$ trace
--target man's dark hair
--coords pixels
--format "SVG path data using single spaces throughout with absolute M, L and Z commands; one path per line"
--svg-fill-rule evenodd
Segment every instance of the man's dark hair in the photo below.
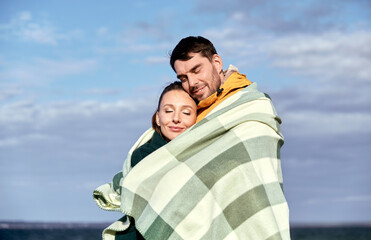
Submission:
M 175 72 L 174 64 L 176 60 L 180 60 L 185 61 L 191 59 L 191 58 L 188 53 L 201 53 L 202 56 L 208 58 L 211 62 L 213 55 L 218 53 L 217 52 L 215 48 L 211 42 L 207 39 L 203 37 L 199 36 L 195 37 L 196 36 L 190 36 L 185 38 L 184 38 L 176 45 L 171 54 L 170 59 L 170 64 L 172 68 Z

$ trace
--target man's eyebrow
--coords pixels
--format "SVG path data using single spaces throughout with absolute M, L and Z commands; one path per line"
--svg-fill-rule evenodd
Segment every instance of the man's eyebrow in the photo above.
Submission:
M 188 72 L 193 72 L 202 65 L 200 64 L 198 64 L 196 65 L 189 70 Z M 182 77 L 186 76 L 186 74 L 178 74 L 177 77 L 179 79 Z
M 180 78 L 185 76 L 185 74 L 178 74 L 177 77 L 177 79 L 181 79 Z
M 194 72 L 197 68 L 201 66 L 201 64 L 198 64 L 194 66 L 189 72 Z

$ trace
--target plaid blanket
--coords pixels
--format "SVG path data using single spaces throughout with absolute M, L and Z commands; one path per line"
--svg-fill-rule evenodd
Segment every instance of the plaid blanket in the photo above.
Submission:
M 113 182 L 97 189 L 94 194 L 96 202 L 105 210 L 119 210 L 135 219 L 136 227 L 146 239 L 290 239 L 288 208 L 283 192 L 280 162 L 280 151 L 283 141 L 279 126 L 281 121 L 276 113 L 269 97 L 257 90 L 256 82 L 223 101 L 205 118 L 164 146 L 151 154 L 131 169 L 130 158 L 132 151 L 150 138 L 152 133 L 148 131 L 140 138 L 130 151 L 124 164 L 123 177 L 118 184 L 122 189 L 113 189 Z M 120 226 L 128 226 L 127 218 Z M 112 228 L 105 230 L 112 234 Z

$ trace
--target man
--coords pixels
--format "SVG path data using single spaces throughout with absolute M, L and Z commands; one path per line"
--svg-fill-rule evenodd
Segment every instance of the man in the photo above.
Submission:
M 237 69 L 232 66 L 227 70 L 223 72 L 223 61 L 210 41 L 200 36 L 197 37 L 191 36 L 183 39 L 179 42 L 172 52 L 170 61 L 170 65 L 176 73 L 178 78 L 182 83 L 183 87 L 192 97 L 198 101 L 198 114 L 197 121 L 201 120 L 206 116 L 222 102 L 229 97 L 252 83 L 243 75 L 237 72 Z M 286 222 L 288 229 L 288 209 L 284 202 L 281 206 L 280 214 L 285 215 L 281 219 Z M 277 188 L 271 191 L 266 187 L 266 194 L 263 198 L 269 198 L 278 195 L 283 195 L 283 191 L 276 192 Z M 277 229 L 274 239 L 289 238 L 289 232 L 285 229 L 286 232 L 281 234 L 281 230 Z M 275 146 L 265 146 L 266 149 L 272 148 L 278 151 L 277 155 L 280 156 L 279 152 L 280 148 L 276 149 Z M 254 227 L 264 230 L 265 226 L 259 225 Z M 270 219 L 266 219 L 268 222 L 276 217 L 273 213 Z M 270 171 L 268 167 L 264 170 L 264 166 L 260 171 Z M 278 170 L 277 178 L 280 178 L 281 171 Z M 256 234 L 256 239 L 260 238 Z M 260 199 L 263 201 L 266 199 Z
M 198 104 L 198 121 L 204 117 L 223 100 L 252 83 L 243 75 L 235 73 L 233 77 L 231 75 L 235 72 L 233 68 L 229 71 L 223 72 L 223 63 L 212 43 L 208 40 L 202 37 L 191 37 L 193 36 L 182 39 L 174 49 L 171 56 L 170 65 L 177 74 L 177 78 L 182 82 L 183 87 L 192 97 L 198 101 L 211 97 L 208 101 L 203 101 Z M 222 86 L 227 78 L 230 78 L 227 86 Z
M 130 168 L 130 159 L 132 151 L 147 141 L 151 135 L 149 130 L 138 140 L 129 153 L 123 169 L 123 180 L 119 179 L 120 191 L 112 191 L 112 185 L 103 186 L 95 191 L 95 199 L 99 206 L 108 210 L 118 210 L 133 218 L 137 228 L 145 239 L 290 239 L 288 206 L 282 190 L 282 174 L 280 164 L 280 149 L 283 143 L 283 138 L 280 132 L 280 121 L 268 96 L 258 91 L 255 83 L 251 82 L 232 65 L 223 72 L 223 62 L 210 41 L 202 37 L 188 37 L 181 40 L 174 49 L 171 55 L 170 64 L 182 83 L 183 87 L 198 103 L 198 122 L 192 127 L 167 144 L 143 159 L 141 163 L 134 168 Z M 128 228 L 130 224 L 126 218 L 108 228 L 107 234 Z

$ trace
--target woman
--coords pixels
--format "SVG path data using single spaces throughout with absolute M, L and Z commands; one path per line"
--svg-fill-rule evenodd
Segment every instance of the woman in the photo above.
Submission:
M 195 102 L 183 88 L 180 81 L 176 81 L 165 87 L 165 88 L 160 96 L 157 109 L 152 118 L 152 126 L 155 132 L 151 140 L 134 151 L 131 160 L 131 166 L 134 167 L 141 160 L 148 155 L 176 137 L 194 124 L 195 124 L 197 115 L 197 106 Z
M 131 166 L 133 167 L 148 155 L 172 140 L 194 124 L 196 123 L 197 111 L 197 107 L 196 103 L 184 89 L 179 81 L 176 81 L 165 87 L 159 99 L 157 109 L 152 118 L 152 126 L 155 131 L 151 140 L 141 146 L 134 151 L 131 158 Z M 130 218 L 132 223 L 128 229 L 122 232 L 116 233 L 116 239 L 144 239 L 139 232 L 135 229 L 134 219 Z M 118 173 L 114 178 L 122 178 L 122 173 Z M 119 182 L 117 179 L 112 182 Z

